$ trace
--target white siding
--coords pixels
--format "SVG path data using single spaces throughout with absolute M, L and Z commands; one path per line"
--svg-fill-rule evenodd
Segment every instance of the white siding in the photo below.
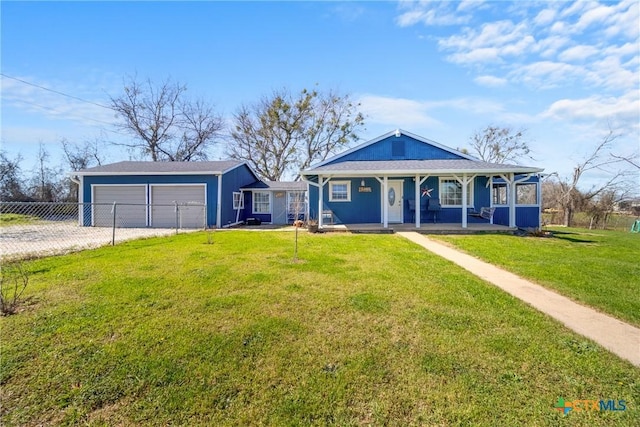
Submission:
M 113 203 L 117 203 L 116 210 L 116 227 L 147 227 L 146 189 L 146 185 L 93 185 L 92 190 L 93 195 L 92 225 L 97 226 L 112 226 L 113 222 Z
M 179 221 L 178 228 L 204 228 L 205 224 L 205 207 L 206 199 L 205 195 L 206 185 L 151 185 L 151 224 L 153 227 L 172 228 L 176 227 L 176 221 Z M 179 206 L 179 214 L 177 219 L 175 208 L 176 202 Z M 190 204 L 186 206 L 183 204 Z

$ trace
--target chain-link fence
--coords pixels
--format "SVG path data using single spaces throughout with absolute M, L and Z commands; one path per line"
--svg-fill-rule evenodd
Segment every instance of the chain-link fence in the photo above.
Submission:
M 16 202 L 0 202 L 0 260 L 6 261 L 59 254 L 111 244 L 138 238 L 172 234 L 182 231 L 202 229 L 206 228 L 207 209 L 206 205 L 195 203 L 177 204 L 117 204 Z

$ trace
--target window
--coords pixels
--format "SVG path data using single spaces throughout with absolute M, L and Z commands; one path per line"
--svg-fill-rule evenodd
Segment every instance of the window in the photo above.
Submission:
M 253 213 L 256 214 L 262 213 L 263 214 L 267 214 L 271 212 L 270 205 L 270 192 L 253 192 Z
M 392 157 L 404 157 L 405 155 L 405 145 L 404 141 L 400 140 L 401 141 L 393 141 L 392 144 Z
M 302 191 L 289 191 L 288 194 L 288 213 L 296 215 L 305 214 L 306 212 L 306 192 Z
M 492 186 L 492 205 L 508 205 L 507 187 L 506 183 L 494 183 Z
M 244 207 L 244 200 L 241 192 L 233 192 L 233 208 L 234 210 L 243 209 Z
M 348 202 L 351 201 L 351 194 L 350 181 L 336 181 L 329 183 L 329 201 L 344 201 Z
M 454 179 L 440 179 L 440 201 L 442 206 L 462 206 L 462 184 Z M 473 206 L 473 182 L 471 182 L 467 190 L 467 206 Z
M 516 204 L 521 205 L 537 205 L 537 183 L 526 183 L 524 184 L 516 184 Z

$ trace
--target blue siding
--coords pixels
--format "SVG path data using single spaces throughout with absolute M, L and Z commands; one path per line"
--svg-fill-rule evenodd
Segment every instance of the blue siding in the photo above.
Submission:
M 365 187 L 371 187 L 372 191 L 360 193 L 358 190 L 362 179 L 344 179 L 336 178 L 331 181 L 350 181 L 351 191 L 351 202 L 329 202 L 329 191 L 330 187 L 329 183 L 325 184 L 324 189 L 324 209 L 328 209 L 332 210 L 334 218 L 334 222 L 339 224 L 362 223 L 377 223 L 381 222 L 381 184 L 374 178 L 365 178 Z M 312 203 L 311 209 L 315 214 L 316 219 L 318 210 L 317 197 L 317 188 L 315 188 L 315 198 L 309 200 L 315 200 L 315 205 Z
M 218 226 L 224 226 L 236 222 L 237 211 L 233 209 L 233 192 L 238 192 L 241 187 L 252 184 L 256 181 L 256 178 L 248 167 L 243 164 L 225 173 L 222 178 L 222 196 L 221 200 L 222 204 L 221 217 L 221 224 Z M 242 220 L 242 211 L 240 220 Z M 213 223 L 215 223 L 215 215 Z
M 253 191 L 245 191 L 245 200 L 244 215 L 245 215 L 243 219 L 252 218 L 256 218 L 260 219 L 264 223 L 272 223 L 272 218 L 271 214 L 253 214 Z M 273 211 L 273 193 L 270 197 L 271 204 L 271 208 Z M 266 189 L 261 191 L 267 191 Z
M 208 227 L 216 226 L 218 179 L 218 175 L 107 175 L 103 176 L 84 176 L 83 199 L 86 203 L 91 203 L 91 185 L 102 184 L 122 185 L 127 184 L 143 184 L 147 185 L 160 184 L 206 184 L 207 222 Z M 235 222 L 236 212 L 233 208 L 233 191 L 239 191 L 240 187 L 254 183 L 257 179 L 246 165 L 241 165 L 224 174 L 222 180 L 222 199 L 221 219 L 222 225 Z
M 361 149 L 355 151 L 326 164 L 333 164 L 350 161 L 401 160 L 450 159 L 462 159 L 463 157 L 453 153 L 420 141 L 405 135 L 399 137 L 391 136 Z M 401 151 L 398 146 L 403 146 Z

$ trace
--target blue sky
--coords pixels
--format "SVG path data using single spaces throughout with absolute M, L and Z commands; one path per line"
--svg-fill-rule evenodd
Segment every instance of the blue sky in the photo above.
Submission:
M 616 153 L 625 154 L 640 150 L 640 8 L 636 0 L 616 2 L 557 1 L 285 2 L 43 2 L 1 2 L 2 146 L 11 155 L 22 154 L 24 169 L 29 170 L 40 142 L 44 143 L 54 159 L 59 159 L 61 138 L 76 142 L 88 140 L 117 141 L 127 137 L 115 131 L 113 111 L 19 82 L 16 78 L 99 104 L 108 104 L 108 97 L 120 94 L 124 76 L 133 74 L 158 81 L 170 77 L 188 85 L 188 94 L 209 101 L 228 118 L 242 104 L 250 104 L 284 86 L 294 92 L 318 84 L 320 89 L 337 89 L 359 101 L 367 122 L 362 141 L 401 128 L 452 147 L 467 147 L 470 136 L 489 124 L 525 128 L 535 159 L 524 163 L 566 175 L 611 128 L 621 135 L 616 141 Z M 110 161 L 128 159 L 130 154 L 104 144 Z M 602 178 L 592 173 L 585 183 Z M 221 147 L 213 158 L 224 156 Z

